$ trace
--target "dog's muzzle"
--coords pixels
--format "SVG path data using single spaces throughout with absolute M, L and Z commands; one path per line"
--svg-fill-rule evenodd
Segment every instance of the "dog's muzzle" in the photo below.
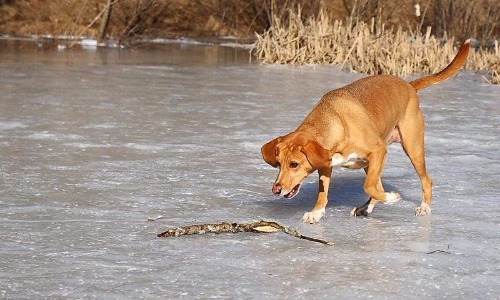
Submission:
M 275 184 L 273 187 L 272 192 L 276 195 L 280 195 L 284 197 L 285 198 L 290 199 L 297 195 L 299 192 L 301 184 L 299 183 L 289 192 L 285 194 L 281 186 Z
M 296 185 L 289 193 L 284 195 L 285 198 L 290 199 L 297 195 L 299 193 L 300 187 L 300 183 Z

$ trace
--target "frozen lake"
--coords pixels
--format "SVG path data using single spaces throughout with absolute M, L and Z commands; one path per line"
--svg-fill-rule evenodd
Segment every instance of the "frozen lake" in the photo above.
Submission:
M 361 77 L 329 67 L 262 66 L 249 63 L 245 49 L 173 43 L 138 49 L 71 49 L 57 52 L 56 45 L 0 40 L 0 298 L 226 298 L 264 299 L 289 298 L 434 298 L 497 299 L 500 286 L 500 153 L 500 86 L 485 85 L 478 74 L 465 73 L 421 92 L 421 105 L 426 117 L 427 168 L 434 181 L 433 215 L 415 218 L 413 209 L 421 202 L 420 182 L 399 144 L 391 145 L 383 177 L 386 188 L 400 192 L 404 199 L 393 206 L 377 205 L 370 217 L 349 218 L 349 210 L 367 200 L 362 189 L 364 172 L 341 169 L 333 172 L 326 215 L 317 225 L 301 224 L 302 214 L 312 208 L 317 190 L 317 174 L 312 174 L 293 201 L 275 197 L 270 191 L 277 172 L 261 159 L 260 145 L 295 128 L 324 93 Z M 207 222 L 248 222 L 260 219 L 274 219 L 307 235 L 334 241 L 334 248 L 276 233 L 266 235 L 249 233 L 157 238 L 156 234 L 170 227 Z M 152 223 L 147 218 L 164 216 Z

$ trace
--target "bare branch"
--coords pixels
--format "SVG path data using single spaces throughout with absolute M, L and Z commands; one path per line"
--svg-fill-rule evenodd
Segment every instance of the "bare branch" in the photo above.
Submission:
M 255 222 L 243 224 L 235 223 L 229 223 L 225 222 L 213 224 L 200 224 L 171 228 L 157 235 L 159 237 L 176 237 L 184 235 L 189 235 L 209 233 L 227 233 L 250 232 L 264 233 L 280 231 L 294 237 L 327 245 L 334 246 L 333 242 L 301 235 L 296 229 L 294 230 L 290 228 L 273 221 L 260 220 Z

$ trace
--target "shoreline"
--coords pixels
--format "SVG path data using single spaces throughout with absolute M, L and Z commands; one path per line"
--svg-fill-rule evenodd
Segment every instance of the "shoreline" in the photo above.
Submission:
M 40 40 L 53 41 L 63 41 L 72 44 L 79 44 L 94 45 L 97 47 L 120 48 L 133 48 L 138 45 L 147 44 L 160 44 L 179 43 L 197 45 L 210 45 L 228 47 L 247 49 L 250 50 L 253 46 L 255 40 L 238 38 L 233 36 L 196 38 L 188 37 L 153 37 L 149 39 L 141 38 L 136 39 L 128 45 L 118 44 L 116 38 L 110 38 L 104 43 L 98 45 L 96 37 L 90 36 L 79 36 L 81 37 L 72 36 L 34 35 L 18 35 L 0 34 L 0 39 L 5 40 L 14 40 L 33 41 L 35 42 Z
M 331 67 L 339 71 L 349 73 L 358 73 L 367 76 L 371 76 L 371 74 L 348 69 L 340 65 L 316 63 L 298 64 L 289 64 L 276 62 L 274 63 L 267 63 L 260 61 L 255 55 L 251 53 L 254 49 L 254 44 L 249 43 L 249 39 L 246 39 L 247 43 L 239 43 L 241 39 L 231 36 L 214 38 L 210 37 L 203 38 L 179 37 L 160 37 L 149 39 L 136 39 L 132 46 L 119 45 L 115 43 L 98 44 L 96 39 L 92 37 L 78 37 L 43 35 L 22 35 L 16 36 L 5 34 L 0 34 L 0 40 L 11 41 L 20 41 L 36 43 L 39 42 L 46 44 L 53 45 L 55 50 L 60 52 L 68 50 L 75 46 L 77 46 L 84 50 L 96 50 L 100 48 L 115 49 L 121 50 L 142 48 L 153 45 L 165 45 L 176 44 L 198 46 L 214 46 L 231 48 L 244 50 L 248 50 L 249 59 L 249 63 L 256 63 L 266 65 L 282 66 L 301 67 Z M 478 70 L 464 69 L 460 72 L 473 74 L 481 81 L 490 84 L 495 84 L 488 79 L 489 71 L 485 70 Z M 399 76 L 405 79 L 417 78 L 426 74 L 422 72 L 418 72 Z M 111 39 L 108 41 L 115 41 Z

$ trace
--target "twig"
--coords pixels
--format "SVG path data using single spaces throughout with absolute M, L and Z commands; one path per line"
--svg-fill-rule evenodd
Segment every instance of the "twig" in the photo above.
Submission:
M 228 233 L 249 232 L 266 233 L 279 231 L 297 238 L 333 246 L 333 242 L 301 235 L 296 228 L 295 230 L 273 221 L 260 220 L 255 222 L 243 224 L 222 222 L 223 223 L 209 224 L 202 224 L 190 225 L 181 227 L 171 228 L 157 235 L 159 237 L 176 237 L 184 235 L 189 235 L 209 233 Z
M 448 251 L 450 247 L 450 244 L 448 244 L 446 250 L 440 250 L 440 249 L 429 252 L 426 253 L 428 254 L 441 253 L 445 253 L 450 254 L 452 253 Z
M 77 17 L 76 21 L 75 21 L 71 30 L 70 37 L 73 37 L 73 35 L 82 15 L 87 6 L 88 2 L 88 0 L 86 0 L 81 10 L 80 11 L 79 15 Z
M 348 52 L 340 68 L 341 71 L 348 60 L 354 48 L 360 39 L 361 37 L 362 36 L 358 36 L 355 40 Z

